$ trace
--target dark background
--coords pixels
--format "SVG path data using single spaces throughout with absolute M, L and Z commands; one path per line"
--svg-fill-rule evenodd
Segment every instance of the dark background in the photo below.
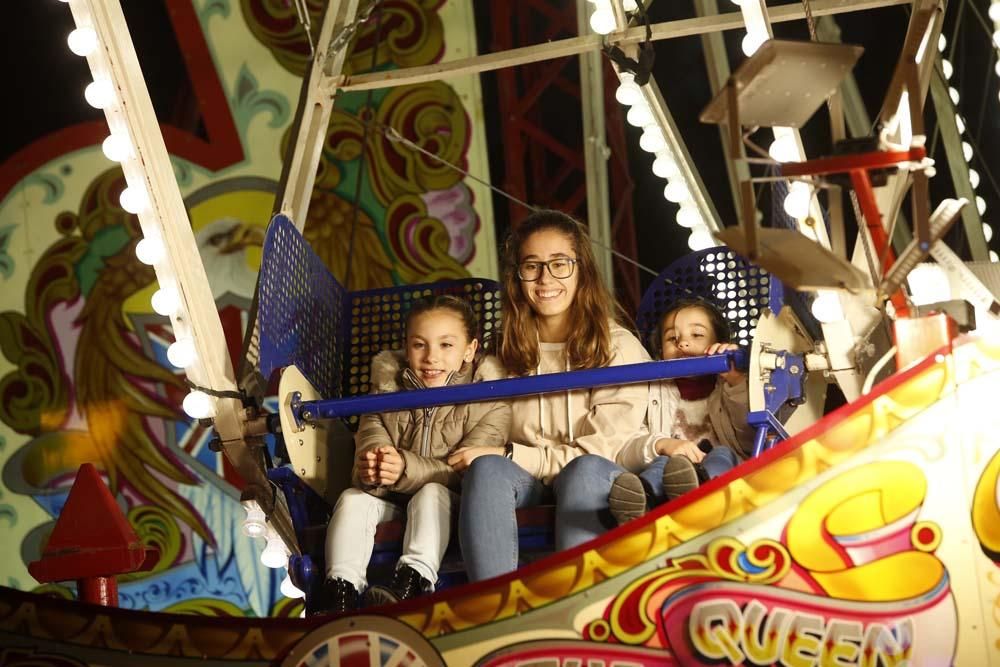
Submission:
M 67 51 L 64 37 L 74 28 L 68 6 L 56 0 L 18 0 L 6 3 L 6 19 L 0 28 L 6 48 L 8 71 L 16 84 L 5 105 L 6 122 L 0 132 L 0 161 L 46 134 L 69 125 L 102 118 L 104 114 L 87 106 L 81 91 L 91 79 L 84 60 Z M 984 221 L 990 221 L 1000 206 L 996 175 L 1000 170 L 1000 160 L 994 147 L 1000 139 L 1000 104 L 985 0 L 951 1 L 946 12 L 944 32 L 948 39 L 947 55 L 955 68 L 950 84 L 961 92 L 960 113 L 966 118 L 967 139 L 977 151 L 972 164 L 982 178 L 977 192 L 988 202 Z M 711 98 L 699 37 L 657 41 L 654 73 L 724 223 L 736 223 L 717 127 L 699 123 L 696 116 Z M 165 2 L 188 0 L 123 0 L 123 6 L 160 121 L 204 137 L 204 131 L 181 54 L 170 27 Z M 638 149 L 639 130 L 627 125 L 630 172 L 635 183 L 634 204 L 639 261 L 658 271 L 687 251 L 687 231 L 674 223 L 676 208 L 662 197 L 664 182 L 650 173 L 652 157 Z M 908 20 L 908 7 L 901 6 L 837 15 L 843 41 L 863 45 L 866 50 L 855 72 L 870 115 L 876 115 L 899 53 Z M 504 158 L 500 121 L 495 112 L 496 91 L 495 76 L 482 76 L 492 168 L 495 173 Z M 932 180 L 932 204 L 954 193 L 941 142 L 936 140 L 934 111 L 928 95 L 926 118 L 932 156 L 938 160 L 938 176 Z M 802 132 L 809 156 L 817 156 L 829 152 L 828 117 L 824 107 Z M 655 22 L 695 16 L 691 3 L 681 0 L 659 0 L 650 7 L 651 20 Z M 489 2 L 476 2 L 480 51 L 489 50 Z M 805 21 L 775 24 L 776 37 L 808 40 Z M 739 46 L 743 30 L 724 34 L 732 68 L 744 58 Z M 580 128 L 577 109 L 553 108 L 551 113 L 564 120 L 567 133 Z M 497 234 L 502 236 L 510 226 L 508 207 L 496 200 Z M 947 240 L 960 254 L 969 255 L 959 223 Z M 558 11 L 573 11 L 574 3 L 566 0 L 551 0 Z M 739 11 L 731 2 L 721 0 L 720 11 Z M 767 188 L 760 192 L 764 212 L 769 213 Z M 757 139 L 766 148 L 770 133 L 761 132 Z M 990 243 L 997 250 L 999 238 Z

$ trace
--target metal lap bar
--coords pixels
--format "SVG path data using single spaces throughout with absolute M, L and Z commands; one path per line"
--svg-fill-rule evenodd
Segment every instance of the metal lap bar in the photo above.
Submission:
M 710 356 L 633 364 L 482 382 L 453 386 L 303 402 L 291 407 L 299 424 L 360 414 L 424 408 L 452 404 L 492 400 L 554 392 L 614 385 L 638 383 L 683 377 L 723 373 L 731 369 L 731 362 L 736 368 L 746 369 L 748 365 L 748 353 L 741 349 Z

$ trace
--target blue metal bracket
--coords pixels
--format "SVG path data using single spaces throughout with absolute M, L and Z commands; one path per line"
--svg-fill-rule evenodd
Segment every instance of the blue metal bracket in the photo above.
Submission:
M 777 359 L 776 367 L 770 371 L 769 381 L 764 386 L 765 408 L 776 415 L 784 405 L 797 406 L 805 402 L 804 387 L 804 382 L 806 371 L 804 356 L 800 355 L 795 355 L 785 351 L 773 351 Z
M 787 439 L 789 436 L 782 424 L 770 410 L 765 409 L 761 411 L 756 411 L 748 413 L 747 423 L 756 429 L 756 432 L 753 453 L 754 457 L 758 456 L 766 447 L 769 434 L 775 433 L 775 442 Z
M 642 363 L 474 383 L 465 385 L 301 402 L 292 410 L 298 424 L 361 414 L 414 409 L 461 403 L 502 399 L 520 396 L 614 385 L 640 383 L 682 377 L 724 373 L 734 367 L 746 370 L 748 363 L 748 353 L 744 348 L 715 355 L 664 361 L 654 361 Z

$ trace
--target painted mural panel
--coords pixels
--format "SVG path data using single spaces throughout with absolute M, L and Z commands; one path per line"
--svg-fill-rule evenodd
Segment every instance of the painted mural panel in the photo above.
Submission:
M 135 258 L 139 222 L 117 202 L 125 180 L 101 152 L 106 128 L 90 125 L 69 128 L 30 146 L 0 167 L 0 435 L 0 520 L 5 536 L 0 551 L 4 585 L 31 591 L 36 585 L 24 565 L 36 557 L 65 499 L 76 468 L 84 461 L 96 462 L 139 535 L 163 554 L 153 570 L 121 581 L 121 603 L 125 608 L 216 615 L 297 615 L 301 605 L 278 592 L 283 573 L 260 566 L 259 546 L 241 534 L 240 479 L 211 444 L 211 432 L 182 414 L 183 377 L 167 360 L 166 347 L 174 340 L 167 320 L 153 312 L 149 299 L 157 287 L 152 269 Z M 490 200 L 473 181 L 408 146 L 384 138 L 388 127 L 423 149 L 486 178 L 485 139 L 472 122 L 483 113 L 476 79 L 343 95 L 331 122 L 306 230 L 307 237 L 338 278 L 356 289 L 471 275 L 496 275 Z M 263 0 L 183 0 L 167 4 L 171 24 L 200 107 L 202 131 L 190 134 L 165 125 L 164 133 L 234 360 L 238 358 L 260 256 L 260 245 L 272 208 L 309 46 L 292 3 Z M 361 26 L 351 45 L 350 68 L 356 72 L 418 65 L 476 52 L 474 23 L 468 2 L 397 0 Z M 318 27 L 321 2 L 308 2 L 312 23 Z M 71 597 L 71 588 L 50 585 L 47 590 Z M 70 94 L 87 82 L 67 82 Z

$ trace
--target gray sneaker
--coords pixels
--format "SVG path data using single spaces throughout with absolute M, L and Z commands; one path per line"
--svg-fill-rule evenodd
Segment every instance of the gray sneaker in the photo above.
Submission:
M 663 476 L 663 482 L 664 494 L 667 500 L 672 500 L 692 490 L 696 489 L 699 485 L 699 480 L 695 464 L 683 455 L 671 456 L 664 467 Z
M 645 490 L 638 475 L 625 471 L 614 480 L 608 497 L 609 509 L 619 526 L 648 512 Z

